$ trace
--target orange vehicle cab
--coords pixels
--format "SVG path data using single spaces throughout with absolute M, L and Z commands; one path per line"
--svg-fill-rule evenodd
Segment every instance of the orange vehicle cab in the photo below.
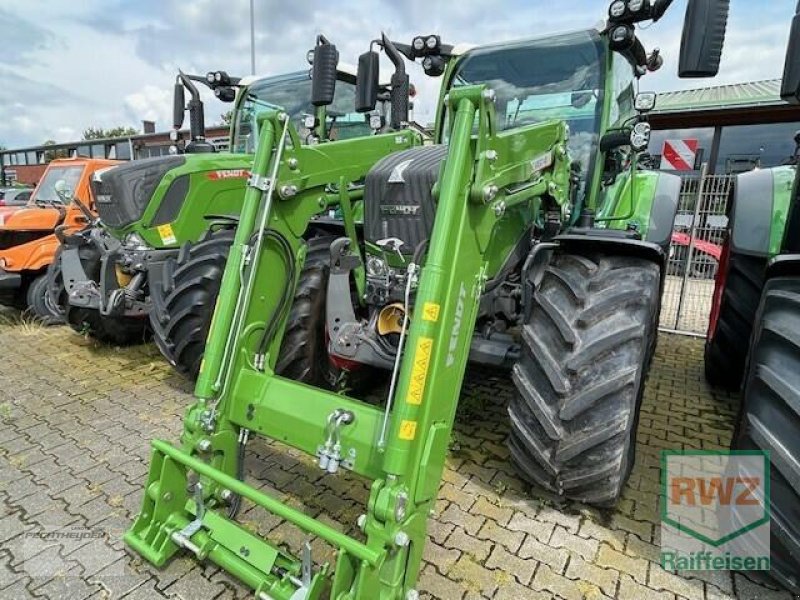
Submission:
M 34 285 L 44 293 L 46 289 L 46 270 L 53 261 L 60 243 L 56 233 L 57 228 L 66 235 L 88 225 L 88 219 L 72 199 L 76 198 L 94 212 L 94 204 L 90 187 L 91 178 L 95 171 L 119 164 L 119 161 L 83 158 L 53 160 L 48 166 L 27 205 L 17 210 L 0 213 L 0 302 L 23 307 L 33 305 L 31 295 Z M 65 197 L 69 200 L 65 204 L 61 197 Z M 62 195 L 57 194 L 57 189 L 62 190 Z

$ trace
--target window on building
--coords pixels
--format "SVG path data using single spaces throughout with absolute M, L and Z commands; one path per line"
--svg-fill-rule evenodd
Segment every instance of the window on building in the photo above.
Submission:
M 783 164 L 792 158 L 795 148 L 794 135 L 800 127 L 800 122 L 789 123 L 734 126 L 724 127 L 721 133 L 720 146 L 716 169 L 717 174 L 727 174 L 747 171 L 757 168 L 769 168 Z
M 667 140 L 682 140 L 695 139 L 699 141 L 698 150 L 695 163 L 692 167 L 695 172 L 699 171 L 703 162 L 710 159 L 715 130 L 712 126 L 705 128 L 680 129 L 672 130 L 658 130 L 652 132 L 651 140 L 648 152 L 653 157 L 655 166 L 660 167 L 662 160 L 664 145 Z
M 90 157 L 91 156 L 90 151 L 91 153 L 91 149 L 89 145 L 82 145 L 77 147 L 77 155 L 86 157 Z
M 106 158 L 106 150 L 105 145 L 101 144 L 96 144 L 91 146 L 92 158 Z
M 124 142 L 119 142 L 115 144 L 116 152 L 115 158 L 122 160 L 131 160 L 130 144 L 126 141 Z

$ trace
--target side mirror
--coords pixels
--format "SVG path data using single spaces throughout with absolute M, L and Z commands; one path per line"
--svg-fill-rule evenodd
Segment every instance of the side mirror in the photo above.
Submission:
M 730 0 L 689 0 L 685 17 L 681 48 L 679 70 L 679 78 L 694 78 L 713 77 L 718 74 L 726 33 L 729 10 Z
M 781 96 L 785 101 L 795 103 L 800 103 L 800 2 L 797 8 L 797 12 L 792 22 L 782 85 Z
M 72 197 L 72 192 L 65 180 L 60 179 L 55 182 L 54 186 L 54 190 L 58 197 L 61 202 L 66 205 L 71 201 Z
M 174 129 L 179 129 L 183 126 L 185 113 L 185 103 L 184 88 L 182 82 L 176 82 L 174 87 L 173 124 Z
M 335 91 L 339 53 L 335 45 L 329 43 L 320 36 L 319 44 L 314 48 L 312 75 L 312 97 L 311 101 L 314 106 L 326 106 L 332 104 Z
M 657 98 L 657 94 L 654 92 L 639 92 L 635 99 L 635 108 L 637 112 L 645 114 L 650 112 L 655 109 Z
M 376 107 L 379 83 L 379 56 L 377 52 L 369 51 L 359 56 L 355 97 L 355 110 L 360 113 L 370 112 Z

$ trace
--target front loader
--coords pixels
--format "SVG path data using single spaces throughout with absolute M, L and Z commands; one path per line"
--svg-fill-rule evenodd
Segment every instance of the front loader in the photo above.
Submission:
M 633 440 L 641 387 L 654 348 L 660 291 L 679 190 L 674 178 L 637 169 L 636 155 L 647 146 L 648 128 L 642 113 L 653 106 L 653 95 L 634 95 L 634 81 L 659 63 L 658 53 L 647 54 L 635 33 L 635 23 L 661 18 L 671 2 L 612 2 L 605 27 L 568 35 L 460 50 L 431 35 L 419 36 L 406 46 L 383 37 L 372 42 L 392 59 L 392 133 L 304 148 L 284 111 L 260 114 L 261 136 L 233 245 L 227 262 L 192 405 L 186 413 L 179 447 L 156 439 L 141 513 L 124 540 L 153 564 L 162 565 L 181 550 L 221 566 L 252 588 L 259 599 L 415 599 L 429 513 L 436 498 L 467 360 L 512 367 L 519 392 L 510 409 L 512 459 L 525 478 L 562 497 L 609 505 L 617 499 L 633 462 Z M 312 455 L 328 478 L 347 470 L 372 482 L 363 516 L 343 532 L 246 484 L 242 462 L 247 440 L 254 434 L 270 438 Z M 690 1 L 683 44 L 682 72 L 693 77 L 716 73 L 727 19 L 727 2 Z M 244 499 L 337 549 L 335 565 L 316 565 L 307 544 L 300 558 L 233 521 Z M 408 96 L 404 58 L 420 60 L 427 74 L 444 76 L 433 145 L 424 145 L 415 131 L 405 128 Z M 364 197 L 364 231 L 306 242 L 303 237 L 317 215 Z M 312 101 L 325 104 L 332 97 L 335 48 L 323 43 L 315 48 Z M 371 50 L 359 59 L 357 108 L 368 112 L 374 104 L 379 54 Z M 348 381 L 365 371 L 388 390 L 384 402 L 365 401 Z M 326 247 L 328 262 L 306 261 Z

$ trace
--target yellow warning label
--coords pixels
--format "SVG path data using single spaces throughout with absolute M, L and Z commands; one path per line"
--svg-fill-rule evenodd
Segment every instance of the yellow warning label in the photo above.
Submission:
M 417 343 L 416 349 L 413 360 L 413 364 L 409 388 L 406 400 L 408 404 L 416 405 L 420 405 L 422 402 L 430 361 L 433 342 L 433 338 L 421 337 Z
M 161 239 L 163 243 L 167 245 L 176 244 L 177 240 L 172 229 L 171 224 L 165 224 L 157 227 L 157 230 Z
M 438 321 L 440 310 L 440 304 L 431 302 L 426 302 L 423 307 L 423 320 L 427 321 L 436 322 Z
M 399 433 L 399 439 L 407 441 L 412 441 L 415 437 L 417 426 L 417 421 L 402 420 Z

